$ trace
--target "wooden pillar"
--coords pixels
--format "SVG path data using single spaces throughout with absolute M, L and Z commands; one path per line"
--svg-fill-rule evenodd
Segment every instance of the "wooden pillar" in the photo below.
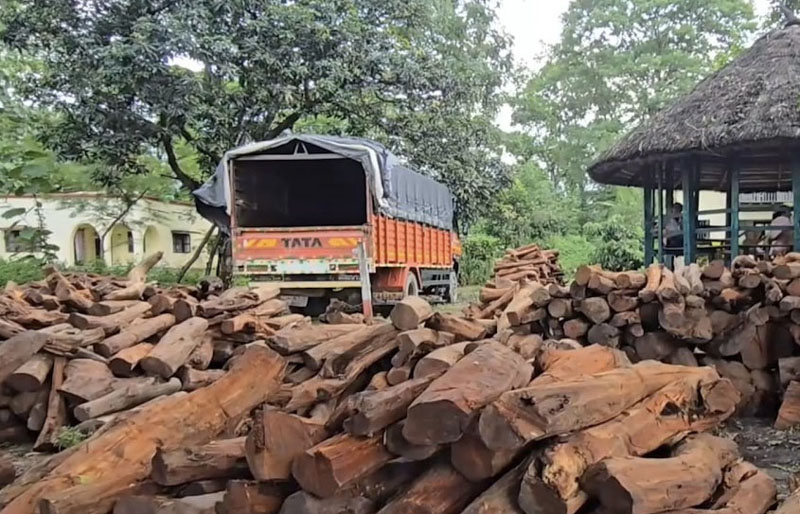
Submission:
M 792 183 L 793 195 L 793 228 L 794 250 L 795 252 L 800 251 L 800 154 L 796 151 L 792 153 L 791 160 Z
M 694 198 L 695 184 L 694 177 L 696 170 L 693 160 L 687 159 L 682 162 L 681 170 L 682 174 L 682 191 L 684 200 L 683 219 L 684 262 L 687 264 L 694 262 L 694 240 L 696 235 L 694 228 L 696 224 L 696 213 L 694 210 L 695 203 Z
M 650 178 L 648 177 L 645 184 L 644 191 L 644 265 L 648 266 L 653 262 L 654 252 L 653 221 L 653 187 L 652 189 Z
M 664 216 L 663 202 L 664 192 L 664 168 L 663 164 L 659 164 L 657 171 L 657 188 L 656 197 L 657 235 L 655 239 L 658 241 L 658 249 L 657 258 L 658 262 L 663 264 L 664 260 L 664 247 L 663 238 Z
M 729 206 L 730 211 L 729 218 L 731 253 L 731 263 L 739 254 L 739 228 L 740 224 L 739 203 L 739 164 L 734 161 L 730 168 Z

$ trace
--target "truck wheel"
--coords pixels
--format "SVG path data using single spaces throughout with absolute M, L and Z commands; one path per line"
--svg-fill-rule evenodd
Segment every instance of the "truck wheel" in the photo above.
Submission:
M 404 289 L 404 296 L 418 296 L 419 292 L 419 284 L 415 275 L 413 272 L 409 271 Z
M 451 270 L 449 277 L 449 283 L 446 291 L 444 297 L 447 302 L 452 304 L 458 302 L 458 274 L 455 270 Z

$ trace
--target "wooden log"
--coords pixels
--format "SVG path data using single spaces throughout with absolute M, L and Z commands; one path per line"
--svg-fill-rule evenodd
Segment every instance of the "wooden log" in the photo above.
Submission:
M 49 400 L 50 383 L 45 383 L 42 389 L 37 392 L 37 397 L 28 414 L 26 422 L 26 426 L 29 431 L 38 433 L 43 429 L 46 418 Z M 4 425 L 3 421 L 0 417 L 0 426 Z
M 555 298 L 550 301 L 547 307 L 548 314 L 553 318 L 559 319 L 564 318 L 571 318 L 573 315 L 572 304 L 571 300 L 562 298 Z
M 662 266 L 657 263 L 653 263 L 646 269 L 646 283 L 645 285 L 638 294 L 640 300 L 646 303 L 651 302 L 656 299 L 656 293 L 662 279 Z
M 182 298 L 163 293 L 159 293 L 152 296 L 147 299 L 151 306 L 151 314 L 155 316 L 166 313 L 173 314 L 174 304 Z
M 200 480 L 219 478 L 242 478 L 247 476 L 248 469 L 245 459 L 245 437 L 219 440 L 200 446 L 187 447 L 168 450 L 158 449 L 152 460 L 152 470 L 151 477 L 155 483 L 165 486 L 174 486 Z
M 9 402 L 9 408 L 14 415 L 21 419 L 26 419 L 37 400 L 39 392 L 34 391 L 32 392 L 25 392 L 16 394 Z
M 425 445 L 455 442 L 461 437 L 472 419 L 482 407 L 493 401 L 506 391 L 527 384 L 532 374 L 532 369 L 521 356 L 499 343 L 488 342 L 460 360 L 441 376 L 433 381 L 430 385 L 408 408 L 407 421 L 404 430 L 404 437 L 412 443 Z
M 704 373 L 671 383 L 614 419 L 571 435 L 547 449 L 541 456 L 538 463 L 527 470 L 520 487 L 519 504 L 527 514 L 539 514 L 576 511 L 585 504 L 589 496 L 579 488 L 579 480 L 590 466 L 606 458 L 645 455 L 689 432 L 709 430 L 733 414 L 739 399 L 738 393 L 729 381 L 722 379 L 712 370 L 708 369 Z
M 64 399 L 59 393 L 59 389 L 62 384 L 65 371 L 66 359 L 62 357 L 54 357 L 50 392 L 48 397 L 47 414 L 42 428 L 32 448 L 36 451 L 54 451 L 57 447 L 57 440 L 61 429 L 68 421 L 66 405 Z
M 108 336 L 120 331 L 132 322 L 148 313 L 150 309 L 150 304 L 146 302 L 139 302 L 129 307 L 116 313 L 106 316 L 94 316 L 82 314 L 74 312 L 69 315 L 69 322 L 75 327 L 84 330 L 95 328 L 102 328 Z
M 270 347 L 277 351 L 283 355 L 288 355 L 306 350 L 333 338 L 361 329 L 361 326 L 348 324 L 340 325 L 331 325 L 321 324 L 308 327 L 282 329 L 277 333 L 267 339 Z
M 529 310 L 546 306 L 550 300 L 550 296 L 547 288 L 537 281 L 524 283 L 504 311 L 505 315 L 512 326 L 516 326 L 522 323 L 521 319 Z
M 503 310 L 512 301 L 518 290 L 517 286 L 503 290 L 505 292 L 496 299 L 490 302 L 483 308 L 479 310 L 477 317 L 480 318 L 492 318 L 499 311 Z
M 194 350 L 202 341 L 201 336 L 208 326 L 208 320 L 196 317 L 187 320 L 171 328 L 154 347 L 148 355 L 140 361 L 139 366 L 148 373 L 158 375 L 164 378 L 169 378 L 187 361 Z
M 424 299 L 418 296 L 407 296 L 395 305 L 390 314 L 390 318 L 395 327 L 400 331 L 416 329 L 433 315 L 433 310 L 429 303 Z
M 488 331 L 486 327 L 477 322 L 449 314 L 438 312 L 432 316 L 427 326 L 436 330 L 453 334 L 456 342 L 463 341 L 475 341 L 483 339 L 487 336 Z
M 462 514 L 524 514 L 518 503 L 518 499 L 521 479 L 529 463 L 525 460 L 507 472 L 498 480 L 482 493 L 462 511 Z
M 791 262 L 782 264 L 775 265 L 773 269 L 773 277 L 780 279 L 791 280 L 800 277 L 800 263 Z
M 202 480 L 188 483 L 179 488 L 175 492 L 175 496 L 179 498 L 182 497 L 203 495 L 218 492 L 224 492 L 227 486 L 227 480 L 223 479 L 215 479 L 211 480 Z
M 204 370 L 208 368 L 213 360 L 214 348 L 213 339 L 210 334 L 205 334 L 201 342 L 191 353 L 186 363 L 187 366 L 199 370 Z
M 391 453 L 402 458 L 414 461 L 424 461 L 431 457 L 442 449 L 444 445 L 417 445 L 410 442 L 403 436 L 403 431 L 405 424 L 405 419 L 391 425 L 385 430 L 383 442 L 387 450 Z
M 800 488 L 798 488 L 788 497 L 782 502 L 774 514 L 795 514 L 800 511 Z
M 786 357 L 778 360 L 779 379 L 781 387 L 784 388 L 792 381 L 800 381 L 800 357 Z
M 374 391 L 383 389 L 389 386 L 387 378 L 387 371 L 380 371 L 371 376 L 370 380 L 365 389 L 367 391 Z
M 73 403 L 81 403 L 98 398 L 110 392 L 113 388 L 116 381 L 108 366 L 99 362 L 88 359 L 71 359 L 64 369 L 64 381 L 57 390 Z
M 800 382 L 795 381 L 791 381 L 784 392 L 783 401 L 780 408 L 774 425 L 777 430 L 786 430 L 800 424 Z
M 144 403 L 157 397 L 171 394 L 181 390 L 181 382 L 176 377 L 164 383 L 155 383 L 151 381 L 130 384 L 115 390 L 99 398 L 89 401 L 78 406 L 73 411 L 77 420 L 83 421 L 130 408 Z
M 574 300 L 579 301 L 584 299 L 587 297 L 586 292 L 586 285 L 580 285 L 574 281 L 570 284 L 569 289 L 570 297 Z
M 574 282 L 582 286 L 586 286 L 591 281 L 592 276 L 603 271 L 599 265 L 582 265 L 577 268 L 575 273 Z
M 438 348 L 452 344 L 454 340 L 454 336 L 448 333 L 440 332 L 427 328 L 420 328 L 399 333 L 398 336 L 398 354 L 403 354 L 407 357 L 415 354 L 428 353 Z
M 199 303 L 194 297 L 188 296 L 176 300 L 172 306 L 172 313 L 175 317 L 176 323 L 180 323 L 188 319 L 196 316 Z
M 27 331 L 15 336 L 0 344 L 0 384 L 4 383 L 12 373 L 32 358 L 37 352 L 43 348 L 48 339 L 48 335 L 39 333 L 32 331 Z
M 638 305 L 639 301 L 638 297 L 633 294 L 630 294 L 631 290 L 617 290 L 609 293 L 607 297 L 608 304 L 615 313 L 630 311 L 634 310 Z
M 193 496 L 187 496 L 180 498 L 172 498 L 141 494 L 134 494 L 123 497 L 114 505 L 113 514 L 214 514 L 214 506 L 224 498 L 224 491 Z
M 360 438 L 345 434 L 340 434 L 324 441 L 295 457 L 292 463 L 292 474 L 303 489 L 323 498 L 331 497 L 338 490 L 347 486 L 368 475 L 393 458 L 382 444 L 382 434 L 367 438 Z
M 326 438 L 326 431 L 323 423 L 291 414 L 285 413 L 271 407 L 264 407 L 255 415 L 253 428 L 245 441 L 245 457 L 253 477 L 260 481 L 277 480 L 285 480 L 291 477 L 291 463 L 297 456 Z
M 313 495 L 301 490 L 288 496 L 281 507 L 280 514 L 373 514 L 377 509 L 375 502 L 360 495 L 352 496 L 349 490 L 329 498 L 322 499 L 318 498 Z
M 416 365 L 413 374 L 413 379 L 433 379 L 439 377 L 454 365 L 457 361 L 463 357 L 469 342 L 465 341 L 437 349 L 421 358 Z
M 633 457 L 612 457 L 590 467 L 582 480 L 582 487 L 598 499 L 603 506 L 614 512 L 627 513 L 653 513 L 696 506 L 709 499 L 723 480 L 722 470 L 738 458 L 738 450 L 734 441 L 705 434 L 692 435 L 677 446 L 670 458 L 660 459 Z M 641 480 L 642 476 L 648 477 L 646 481 Z M 676 490 L 675 494 L 664 493 Z
M 232 334 L 240 332 L 251 333 L 260 333 L 269 335 L 273 335 L 273 330 L 265 324 L 263 320 L 277 314 L 285 312 L 288 308 L 287 304 L 282 300 L 278 299 L 272 299 L 254 308 L 222 321 L 220 325 L 220 329 L 223 334 Z
M 5 452 L 0 452 L 0 488 L 2 488 L 14 481 L 16 477 L 16 469 L 13 460 L 9 454 Z
M 401 494 L 393 497 L 377 514 L 405 514 L 409 513 L 422 514 L 458 514 L 485 488 L 485 484 L 470 482 L 445 461 L 441 460 L 429 468 L 425 473 L 421 475 Z
M 341 362 L 345 362 L 348 352 L 362 348 L 368 345 L 376 338 L 392 333 L 397 333 L 392 324 L 384 323 L 378 323 L 373 325 L 362 325 L 358 330 L 341 335 L 313 347 L 303 352 L 302 356 L 305 366 L 313 370 L 321 369 L 326 360 L 330 359 L 337 363 L 337 367 L 341 366 Z
M 87 514 L 100 514 L 108 512 L 117 498 L 128 490 L 130 485 L 146 478 L 150 470 L 150 459 L 157 447 L 169 449 L 203 443 L 221 431 L 229 419 L 237 418 L 265 400 L 279 387 L 286 363 L 276 354 L 265 348 L 256 346 L 248 349 L 243 358 L 238 359 L 226 376 L 209 386 L 184 396 L 155 403 L 123 420 L 104 432 L 81 444 L 43 478 L 21 490 L 14 490 L 4 514 L 19 514 L 32 512 L 41 501 L 47 512 L 81 512 Z M 126 452 L 119 452 L 120 444 L 124 443 Z M 250 387 L 257 382 L 259 387 Z
M 143 319 L 130 325 L 120 332 L 95 345 L 95 351 L 105 357 L 110 357 L 123 349 L 128 348 L 165 330 L 171 327 L 175 324 L 175 317 L 171 314 L 161 314 L 151 318 Z
M 712 261 L 703 268 L 702 272 L 702 276 L 709 279 L 714 280 L 718 280 L 722 275 L 727 268 L 726 267 L 724 260 L 718 259 Z
M 217 504 L 216 510 L 217 514 L 278 514 L 284 500 L 290 491 L 285 485 L 265 483 L 243 480 L 230 480 L 228 484 L 223 500 Z
M 348 361 L 346 366 L 336 378 L 327 378 L 319 375 L 296 386 L 292 389 L 291 398 L 284 408 L 288 411 L 292 412 L 309 407 L 320 401 L 326 401 L 341 394 L 357 380 L 368 367 L 385 357 L 396 349 L 397 345 L 396 333 L 394 332 L 375 338 L 372 342 L 348 356 Z
M 106 301 L 94 302 L 86 309 L 85 313 L 95 316 L 106 316 L 117 313 L 140 302 L 137 300 L 120 300 L 118 301 Z
M 593 325 L 589 330 L 587 334 L 587 339 L 590 344 L 597 344 L 614 348 L 618 348 L 620 344 L 619 337 L 620 333 L 619 329 L 607 323 L 600 323 L 602 324 Z
M 614 315 L 608 323 L 613 326 L 618 328 L 622 328 L 631 325 L 637 324 L 641 324 L 641 319 L 639 313 L 636 311 L 625 311 L 623 312 L 619 312 Z
M 645 361 L 630 367 L 620 368 L 589 377 L 580 377 L 571 381 L 542 384 L 507 392 L 484 409 L 480 416 L 479 429 L 482 438 L 487 447 L 495 450 L 520 448 L 530 441 L 558 435 L 607 421 L 664 386 L 680 378 L 699 373 L 699 368 L 688 368 L 663 364 L 652 361 Z
M 586 285 L 587 289 L 605 295 L 618 288 L 618 287 L 614 279 L 599 273 L 594 273 Z
M 108 367 L 113 374 L 118 377 L 129 377 L 134 376 L 134 370 L 141 359 L 148 355 L 154 345 L 150 343 L 139 343 L 118 352 L 110 359 Z
M 661 360 L 666 358 L 682 346 L 682 343 L 671 335 L 665 332 L 648 332 L 636 340 L 635 345 L 636 351 L 640 358 L 644 360 L 652 359 L 653 360 Z
M 675 283 L 675 276 L 673 272 L 667 268 L 663 268 L 661 274 L 661 282 L 656 291 L 656 295 L 662 303 L 674 302 L 678 300 L 681 295 Z
M 519 453 L 516 449 L 495 451 L 486 447 L 476 430 L 470 429 L 457 441 L 451 445 L 450 453 L 451 465 L 466 478 L 474 483 L 496 476 L 508 467 Z
M 24 363 L 6 378 L 4 383 L 19 392 L 32 392 L 39 391 L 43 386 L 48 377 L 53 366 L 53 360 L 52 356 L 44 353 L 40 353 L 33 356 Z
M 698 362 L 692 350 L 684 346 L 679 347 L 665 359 L 667 363 L 683 366 L 699 366 Z
M 146 257 L 145 259 L 130 270 L 127 276 L 127 285 L 121 289 L 116 290 L 104 295 L 103 300 L 136 300 L 141 298 L 146 286 L 146 275 L 160 260 L 163 256 L 163 252 L 159 251 Z
M 611 318 L 611 312 L 608 304 L 605 298 L 599 297 L 591 297 L 581 301 L 579 307 L 580 312 L 586 316 L 592 323 L 597 324 L 602 323 Z
M 549 293 L 552 298 L 557 298 L 570 299 L 570 292 L 569 288 L 555 283 L 551 283 L 546 285 Z
M 179 369 L 178 376 L 181 382 L 183 391 L 193 391 L 200 388 L 205 387 L 215 382 L 224 376 L 227 371 L 218 369 L 202 370 L 198 370 L 185 366 Z
M 358 394 L 354 402 L 352 415 L 345 422 L 345 428 L 351 435 L 368 436 L 374 434 L 395 422 L 405 417 L 407 409 L 411 404 L 428 386 L 431 378 L 408 380 L 399 384 L 376 391 L 363 392 Z
M 563 326 L 564 335 L 568 338 L 577 340 L 585 336 L 592 325 L 582 318 L 573 318 L 565 322 Z
M 627 271 L 616 273 L 614 280 L 617 286 L 621 289 L 640 289 L 646 286 L 647 280 L 646 274 L 634 271 Z
M 625 354 L 618 350 L 598 345 L 585 346 L 577 349 L 568 349 L 548 348 L 543 351 L 537 361 L 538 366 L 543 373 L 536 377 L 530 382 L 529 386 L 569 381 L 581 376 L 596 374 L 631 365 Z

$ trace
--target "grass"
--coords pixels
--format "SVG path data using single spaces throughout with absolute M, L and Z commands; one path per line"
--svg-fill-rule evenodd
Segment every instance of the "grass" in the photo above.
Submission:
M 460 286 L 458 290 L 458 299 L 457 303 L 449 304 L 439 304 L 434 306 L 436 311 L 452 314 L 458 314 L 467 306 L 471 303 L 477 303 L 481 286 Z
M 56 440 L 56 445 L 61 451 L 75 446 L 87 439 L 87 435 L 74 427 L 65 427 L 58 433 Z

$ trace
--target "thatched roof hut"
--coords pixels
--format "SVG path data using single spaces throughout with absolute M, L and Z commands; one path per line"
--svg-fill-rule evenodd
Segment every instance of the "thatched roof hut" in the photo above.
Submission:
M 790 22 L 786 27 L 770 32 L 758 40 L 749 50 L 720 70 L 699 83 L 691 92 L 624 137 L 589 168 L 589 175 L 599 183 L 644 187 L 661 165 L 668 163 L 676 170 L 691 165 L 700 168 L 699 189 L 728 191 L 731 165 L 740 169 L 740 191 L 770 191 L 791 189 L 790 159 L 800 151 L 800 25 Z

